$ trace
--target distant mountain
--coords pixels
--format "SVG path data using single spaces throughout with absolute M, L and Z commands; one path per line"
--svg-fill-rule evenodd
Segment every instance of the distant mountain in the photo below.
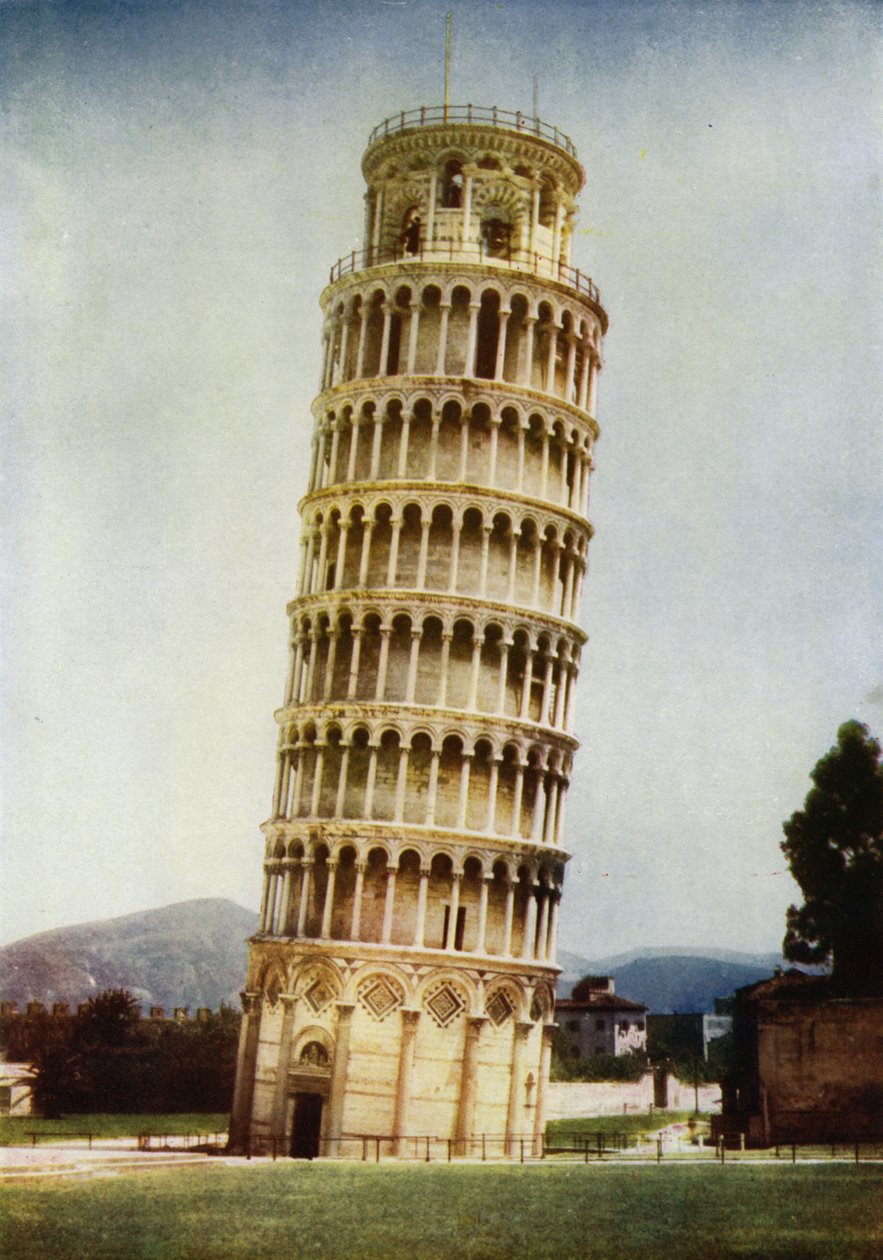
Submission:
M 67 1002 L 74 1006 L 106 988 L 128 988 L 144 1006 L 157 1005 L 170 1010 L 177 1006 L 218 1008 L 221 1003 L 237 1004 L 246 973 L 246 939 L 258 929 L 258 915 L 227 899 L 197 899 L 150 911 L 43 932 L 0 948 L 0 998 L 17 1002 L 21 1011 L 26 1001 Z
M 0 948 L 0 998 L 17 1002 L 21 1011 L 27 1001 L 79 1003 L 106 988 L 127 987 L 144 1006 L 217 1008 L 221 1003 L 236 1004 L 246 973 L 246 939 L 258 929 L 258 915 L 226 899 L 198 899 L 128 916 L 44 932 Z M 586 974 L 614 975 L 617 994 L 645 1003 L 653 1013 L 712 1012 L 715 998 L 727 996 L 736 988 L 770 976 L 782 959 L 776 954 L 741 954 L 730 951 L 646 948 L 593 960 L 562 950 L 557 957 L 563 971 L 558 984 L 558 996 L 568 996 L 575 982 Z
M 783 959 L 777 954 L 742 954 L 729 951 L 705 951 L 689 949 L 649 949 L 631 951 L 625 954 L 590 960 L 563 951 L 559 951 L 559 962 L 564 969 L 558 984 L 558 996 L 568 996 L 577 980 L 587 974 L 614 976 L 617 994 L 646 1004 L 652 1013 L 660 1014 L 693 1012 L 712 1013 L 716 998 L 729 996 L 735 989 L 770 976 Z

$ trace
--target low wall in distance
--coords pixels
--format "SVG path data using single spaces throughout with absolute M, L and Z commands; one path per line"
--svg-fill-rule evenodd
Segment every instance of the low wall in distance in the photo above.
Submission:
M 547 1095 L 546 1120 L 607 1115 L 649 1113 L 654 1103 L 654 1079 L 652 1073 L 647 1073 L 637 1082 L 550 1082 Z M 695 1103 L 694 1086 L 669 1075 L 667 1083 L 667 1109 L 693 1111 Z M 721 1108 L 721 1092 L 719 1084 L 699 1085 L 698 1092 L 699 1111 L 718 1113 Z

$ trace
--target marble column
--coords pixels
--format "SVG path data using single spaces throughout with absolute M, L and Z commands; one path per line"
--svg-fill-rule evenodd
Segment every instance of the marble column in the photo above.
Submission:
M 519 1021 L 514 1024 L 506 1130 L 508 1155 L 512 1158 L 519 1153 L 519 1140 L 523 1135 L 523 1111 L 524 1071 L 523 1064 L 527 1038 L 533 1026 L 530 1022 Z
M 478 1085 L 478 1052 L 480 1035 L 487 1020 L 487 1016 L 478 1016 L 468 1015 L 466 1019 L 466 1034 L 461 1072 L 460 1089 L 455 1129 L 456 1153 L 467 1158 L 471 1152 L 469 1146 L 473 1128 L 475 1104 Z
M 413 1078 L 415 1039 L 421 1011 L 402 1007 L 402 1026 L 393 1123 L 393 1132 L 395 1139 L 395 1151 L 398 1156 L 406 1153 L 405 1139 L 407 1135 L 409 1105 L 413 1091 Z
M 352 1017 L 355 1004 L 347 1002 L 336 1002 L 337 1026 L 328 1105 L 329 1109 L 327 1135 L 329 1143 L 327 1154 L 331 1156 L 342 1154 L 339 1148 L 342 1131 L 343 1112 L 346 1090 Z

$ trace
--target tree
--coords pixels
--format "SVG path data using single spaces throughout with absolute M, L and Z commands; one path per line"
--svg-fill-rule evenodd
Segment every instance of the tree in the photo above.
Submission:
M 789 906 L 782 952 L 790 961 L 807 963 L 831 963 L 835 985 L 846 992 L 880 991 L 883 975 L 883 769 L 880 744 L 863 724 L 853 720 L 839 727 L 836 746 L 820 759 L 810 776 L 814 784 L 801 811 L 795 812 L 783 826 L 786 838 L 781 847 L 804 896 L 803 906 Z

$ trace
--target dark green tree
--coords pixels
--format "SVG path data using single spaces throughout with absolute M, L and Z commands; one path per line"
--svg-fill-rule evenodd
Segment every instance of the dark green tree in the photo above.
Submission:
M 783 826 L 786 838 L 781 847 L 804 897 L 803 905 L 789 907 L 782 952 L 792 962 L 831 963 L 834 984 L 841 990 L 856 993 L 879 991 L 883 982 L 883 769 L 880 744 L 863 724 L 850 720 L 839 728 L 836 746 L 820 759 L 811 774 L 813 785 L 802 810 L 795 812 Z

